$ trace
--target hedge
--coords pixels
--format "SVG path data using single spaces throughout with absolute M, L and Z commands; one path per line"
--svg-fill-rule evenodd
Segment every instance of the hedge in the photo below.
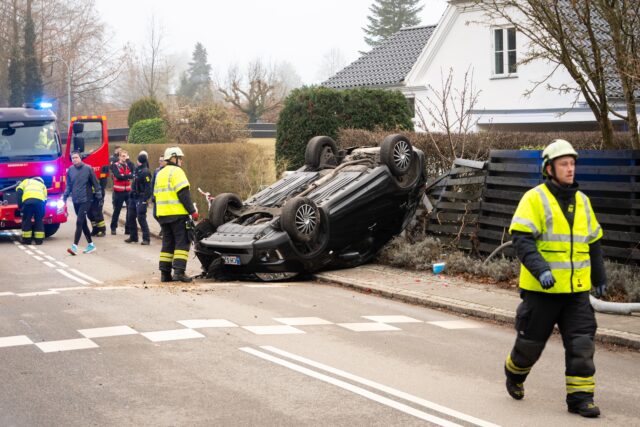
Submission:
M 413 129 L 412 113 L 405 98 L 400 92 L 377 89 L 357 89 L 340 91 L 322 87 L 304 87 L 293 91 L 286 99 L 278 120 L 276 143 L 276 161 L 278 172 L 287 169 L 296 169 L 304 165 L 304 153 L 308 140 L 315 136 L 324 135 L 337 139 L 339 128 L 360 128 L 369 130 L 380 129 L 387 131 Z
M 142 120 L 162 117 L 163 108 L 161 103 L 155 99 L 150 97 L 145 97 L 136 101 L 130 106 L 128 116 L 128 124 L 129 128 L 133 128 L 134 124 Z
M 166 132 L 166 124 L 162 118 L 154 118 L 152 119 L 147 119 L 136 122 L 130 130 L 128 139 L 131 144 L 149 144 L 165 142 Z

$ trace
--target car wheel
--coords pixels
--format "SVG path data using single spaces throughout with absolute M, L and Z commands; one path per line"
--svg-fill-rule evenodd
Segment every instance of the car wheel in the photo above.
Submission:
M 293 240 L 300 242 L 311 242 L 317 235 L 319 230 L 320 220 L 320 215 L 318 207 L 311 199 L 304 197 L 294 197 L 286 202 L 282 209 L 282 213 L 280 219 L 282 228 L 286 231 Z
M 306 147 L 305 156 L 305 165 L 313 169 L 317 169 L 326 166 L 336 166 L 338 162 L 336 157 L 338 152 L 336 143 L 333 139 L 327 136 L 316 136 L 309 141 Z
M 60 226 L 60 224 L 46 224 L 44 225 L 45 237 L 49 237 L 55 234 L 58 230 Z
M 210 208 L 208 218 L 212 226 L 216 228 L 225 223 L 234 219 L 235 217 L 229 210 L 230 206 L 232 208 L 238 209 L 242 207 L 242 201 L 236 194 L 230 193 L 222 193 L 215 198 Z
M 391 172 L 395 176 L 401 176 L 407 173 L 410 169 L 413 159 L 413 150 L 411 144 L 407 138 L 398 134 L 394 134 L 386 137 L 382 143 L 380 153 L 381 162 L 388 166 Z

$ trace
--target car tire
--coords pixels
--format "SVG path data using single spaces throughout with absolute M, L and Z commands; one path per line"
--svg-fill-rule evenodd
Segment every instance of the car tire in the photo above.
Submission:
M 335 166 L 338 164 L 337 159 L 337 152 L 338 154 L 337 146 L 334 140 L 327 136 L 316 136 L 307 143 L 305 154 L 305 165 L 310 168 L 314 169 L 318 169 L 324 166 Z
M 283 229 L 294 241 L 301 242 L 309 242 L 314 240 L 319 232 L 320 220 L 320 213 L 318 207 L 311 199 L 304 197 L 294 197 L 286 202 L 282 209 L 280 221 Z
M 381 162 L 386 165 L 394 176 L 400 176 L 404 175 L 410 170 L 413 159 L 413 150 L 410 141 L 404 135 L 394 134 L 386 137 L 381 144 L 380 155 Z
M 241 199 L 235 193 L 222 193 L 215 198 L 210 208 L 208 218 L 214 229 L 227 222 L 235 218 L 229 211 L 229 207 L 237 209 L 241 208 L 243 204 Z
M 60 224 L 46 224 L 44 225 L 45 237 L 49 237 L 55 234 L 58 230 L 60 226 Z

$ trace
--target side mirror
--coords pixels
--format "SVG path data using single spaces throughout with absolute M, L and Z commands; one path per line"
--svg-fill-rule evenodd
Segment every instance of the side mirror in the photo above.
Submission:
M 85 142 L 83 137 L 74 136 L 73 139 L 73 147 L 74 147 L 73 151 L 76 151 L 80 153 L 83 153 L 85 149 Z M 75 123 L 74 126 L 75 128 Z
M 84 129 L 84 123 L 80 122 L 74 122 L 73 125 L 72 129 L 74 134 L 77 134 L 75 135 L 82 133 Z

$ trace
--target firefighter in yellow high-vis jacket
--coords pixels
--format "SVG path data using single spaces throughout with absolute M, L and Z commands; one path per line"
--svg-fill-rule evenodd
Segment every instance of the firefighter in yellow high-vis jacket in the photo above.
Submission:
M 518 400 L 524 397 L 524 381 L 541 354 L 555 325 L 559 327 L 565 350 L 566 402 L 570 413 L 577 413 L 585 417 L 597 417 L 601 412 L 594 402 L 595 381 L 594 340 L 597 326 L 595 316 L 589 300 L 589 291 L 593 288 L 597 296 L 602 296 L 606 289 L 606 278 L 600 240 L 603 234 L 588 197 L 578 190 L 578 185 L 575 181 L 575 168 L 578 154 L 566 140 L 554 140 L 543 152 L 543 173 L 546 181 L 525 193 L 516 210 L 509 229 L 517 255 L 521 263 L 519 283 L 522 301 L 517 309 L 515 326 L 517 333 L 516 343 L 505 361 L 506 387 L 510 396 Z
M 35 240 L 36 245 L 42 244 L 45 236 L 43 217 L 45 213 L 45 206 L 47 198 L 47 189 L 41 176 L 32 178 L 23 180 L 17 187 L 18 203 L 21 210 L 22 226 L 22 243 L 27 244 L 31 244 L 31 240 Z

